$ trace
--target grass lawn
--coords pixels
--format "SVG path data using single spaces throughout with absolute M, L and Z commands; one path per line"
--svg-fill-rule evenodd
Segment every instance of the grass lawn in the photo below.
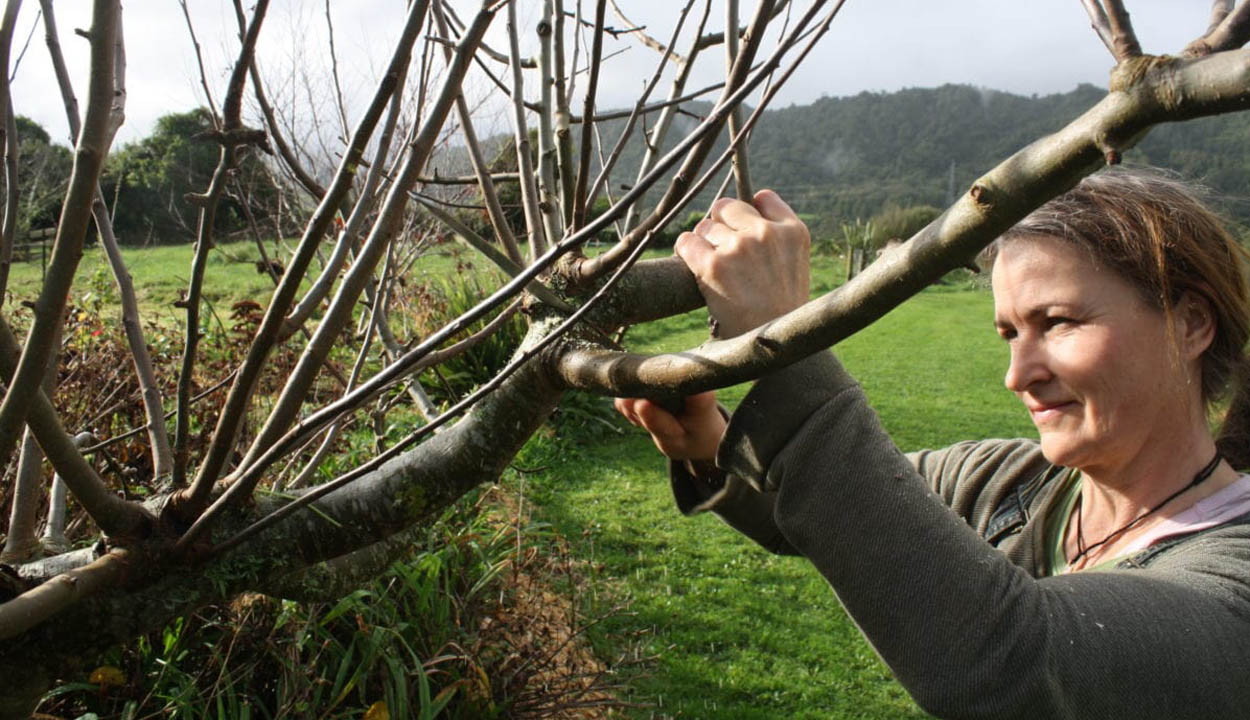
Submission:
M 772 556 L 711 517 L 683 518 L 674 509 L 660 459 L 643 433 L 627 427 L 624 434 L 582 444 L 562 456 L 535 486 L 542 517 L 577 543 L 577 551 L 595 565 L 599 582 L 632 599 L 631 614 L 614 618 L 591 631 L 598 650 L 612 657 L 640 640 L 643 652 L 659 656 L 645 671 L 629 678 L 637 702 L 654 705 L 633 712 L 635 717 L 749 718 L 925 718 L 893 679 L 840 608 L 825 582 L 804 559 Z M 931 288 L 838 348 L 839 355 L 865 388 L 888 430 L 903 449 L 940 446 L 965 438 L 1033 435 L 1032 423 L 1001 383 L 1007 349 L 993 331 L 990 293 L 959 284 Z M 699 312 L 632 331 L 627 343 L 642 351 L 674 350 L 697 345 L 707 333 L 703 313 Z M 820 263 L 814 285 L 827 288 L 832 269 Z M 744 387 L 722 391 L 721 398 L 732 406 L 743 397 Z

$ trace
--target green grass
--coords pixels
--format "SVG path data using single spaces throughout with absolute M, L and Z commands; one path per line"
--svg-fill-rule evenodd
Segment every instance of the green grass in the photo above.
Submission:
M 772 556 L 709 516 L 684 519 L 674 509 L 660 458 L 642 432 L 629 428 L 623 435 L 567 450 L 540 483 L 542 515 L 563 534 L 581 540 L 577 551 L 601 568 L 600 581 L 631 599 L 634 615 L 607 622 L 593 637 L 600 651 L 611 657 L 645 631 L 644 651 L 659 656 L 646 672 L 630 678 L 637 701 L 655 705 L 634 712 L 635 717 L 747 718 L 925 718 L 894 680 L 840 608 L 827 585 L 804 559 Z M 965 438 L 1032 435 L 1032 426 L 1016 400 L 1001 385 L 1007 350 L 992 330 L 990 294 L 959 282 L 929 289 L 840 346 L 837 353 L 863 385 L 888 430 L 903 449 L 940 446 Z M 631 348 L 649 352 L 680 349 L 699 344 L 707 333 L 703 312 L 635 329 L 628 338 Z M 827 261 L 816 263 L 816 285 L 822 290 L 839 269 Z M 733 406 L 742 398 L 745 387 L 723 390 L 721 399 Z
M 185 294 L 189 280 L 194 248 L 191 242 L 147 247 L 122 247 L 123 258 L 132 277 L 142 317 L 163 324 L 179 325 L 185 322 L 185 312 L 172 305 Z M 244 299 L 266 304 L 274 287 L 268 275 L 257 272 L 255 264 L 260 258 L 255 244 L 249 241 L 218 244 L 211 252 L 205 270 L 203 298 L 224 320 L 232 303 Z M 116 305 L 115 284 L 103 250 L 98 243 L 85 249 L 70 296 L 80 302 L 88 292 L 99 296 L 105 306 Z M 424 282 L 434 277 L 446 277 L 461 262 L 471 262 L 475 269 L 485 269 L 490 265 L 458 245 L 448 243 L 421 257 L 408 279 Z M 18 302 L 35 300 L 41 286 L 43 269 L 38 255 L 31 259 L 13 263 L 8 290 Z M 315 259 L 309 274 L 314 279 L 321 266 Z M 272 257 L 273 249 L 271 243 L 268 248 Z

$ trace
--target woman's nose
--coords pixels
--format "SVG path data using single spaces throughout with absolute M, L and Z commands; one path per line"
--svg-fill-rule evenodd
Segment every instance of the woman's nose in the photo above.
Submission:
M 1050 372 L 1046 362 L 1045 352 L 1038 342 L 1022 338 L 1018 338 L 1010 347 L 1010 362 L 1004 380 L 1005 386 L 1010 390 L 1017 393 L 1023 392 L 1036 383 L 1049 379 Z

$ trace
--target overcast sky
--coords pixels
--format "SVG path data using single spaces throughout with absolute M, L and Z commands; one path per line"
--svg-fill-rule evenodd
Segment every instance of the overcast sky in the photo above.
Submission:
M 773 104 L 808 103 L 820 97 L 962 83 L 1026 94 L 1065 92 L 1083 82 L 1105 86 L 1112 59 L 1091 29 L 1078 0 L 848 0 L 831 30 Z M 121 142 L 146 135 L 159 115 L 189 109 L 204 103 L 195 56 L 177 0 L 133 0 L 125 5 L 124 25 L 128 57 L 127 122 L 118 136 Z M 298 70 L 305 69 L 313 93 L 328 88 L 324 3 L 320 0 L 273 0 L 259 43 L 262 67 L 276 94 L 286 91 L 292 105 L 309 96 Z M 388 55 L 405 13 L 403 0 L 333 0 L 331 9 L 344 87 L 350 105 L 359 106 Z M 37 16 L 38 2 L 24 3 L 15 40 L 14 58 L 35 28 L 12 85 L 16 111 L 40 122 L 58 139 L 68 133 Z M 1128 0 L 1133 22 L 1146 52 L 1175 52 L 1204 29 L 1209 0 Z M 203 49 L 211 88 L 219 96 L 239 41 L 232 8 L 227 0 L 190 0 L 194 25 Z M 632 103 L 657 55 L 649 49 L 634 47 L 613 58 L 606 66 L 604 106 L 623 106 Z M 90 26 L 88 0 L 60 0 L 56 5 L 60 35 L 79 93 L 85 93 L 86 42 L 72 31 Z M 678 0 L 619 0 L 631 19 L 658 37 L 668 38 L 682 3 Z M 714 50 L 698 66 L 693 88 L 723 72 L 723 55 Z M 520 23 L 531 36 L 540 1 L 520 0 Z M 506 51 L 502 11 L 487 41 Z M 707 27 L 720 30 L 724 20 L 715 11 Z M 473 7 L 476 3 L 461 1 L 456 6 Z M 474 87 L 483 88 L 487 81 L 479 78 Z M 796 13 L 807 4 L 796 0 Z

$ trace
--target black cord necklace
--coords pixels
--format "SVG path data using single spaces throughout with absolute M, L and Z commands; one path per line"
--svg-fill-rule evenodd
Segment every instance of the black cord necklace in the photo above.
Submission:
M 1082 524 L 1082 502 L 1079 496 L 1077 500 L 1077 554 L 1067 562 L 1069 566 L 1075 565 L 1085 556 L 1094 550 L 1123 534 L 1185 492 L 1200 484 L 1212 475 L 1222 459 L 1221 454 L 1217 451 L 1214 457 L 1198 472 L 1190 483 L 1174 492 L 1162 501 L 1123 526 L 1108 535 L 1098 542 L 1088 546 L 1084 543 Z

